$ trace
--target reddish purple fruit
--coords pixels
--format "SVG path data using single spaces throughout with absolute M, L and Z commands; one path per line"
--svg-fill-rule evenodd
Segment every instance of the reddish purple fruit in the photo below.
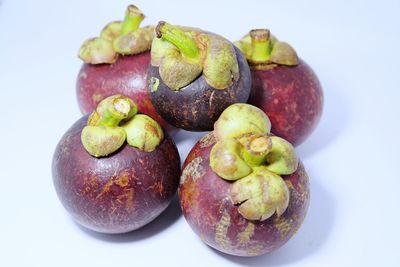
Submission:
M 52 171 L 55 188 L 60 200 L 66 209 L 78 223 L 92 230 L 105 233 L 125 233 L 144 226 L 158 216 L 168 206 L 178 187 L 180 171 L 180 159 L 176 146 L 173 141 L 168 135 L 164 135 L 161 128 L 156 121 L 145 115 L 135 114 L 137 110 L 136 105 L 130 100 L 121 96 L 113 96 L 101 101 L 96 111 L 89 117 L 85 116 L 76 122 L 65 134 L 60 141 L 53 156 Z
M 249 34 L 236 44 L 242 51 L 248 60 L 251 69 L 252 77 L 252 91 L 248 103 L 256 106 L 262 109 L 268 116 L 272 123 L 272 132 L 277 135 L 289 141 L 294 145 L 298 145 L 304 141 L 312 132 L 316 127 L 321 117 L 323 104 L 323 92 L 319 81 L 316 75 L 310 67 L 302 60 L 298 58 L 294 49 L 286 43 L 278 41 L 274 36 L 270 36 L 269 30 L 252 30 Z
M 263 116 L 261 111 L 255 108 L 237 104 L 227 108 L 237 114 L 228 115 L 225 110 L 217 122 L 214 131 L 203 137 L 193 148 L 184 162 L 179 189 L 180 204 L 185 218 L 193 230 L 205 243 L 222 252 L 239 256 L 255 256 L 276 250 L 289 240 L 299 228 L 306 214 L 309 203 L 309 181 L 303 166 L 298 160 L 294 153 L 293 147 L 285 140 L 267 133 L 270 126 Z M 255 115 L 238 124 L 234 125 L 225 122 L 231 121 L 246 109 Z
M 126 14 L 124 21 L 118 21 L 109 23 L 103 30 L 100 37 L 89 39 L 82 46 L 79 52 L 80 58 L 85 62 L 79 72 L 76 86 L 78 102 L 80 108 L 83 114 L 87 114 L 94 110 L 101 100 L 109 96 L 117 94 L 126 95 L 138 103 L 141 112 L 152 117 L 164 127 L 168 125 L 159 115 L 155 109 L 150 99 L 150 95 L 147 89 L 147 70 L 150 64 L 150 53 L 151 43 L 154 36 L 154 27 L 150 26 L 139 28 L 140 23 L 144 17 L 143 13 L 135 6 L 129 5 Z

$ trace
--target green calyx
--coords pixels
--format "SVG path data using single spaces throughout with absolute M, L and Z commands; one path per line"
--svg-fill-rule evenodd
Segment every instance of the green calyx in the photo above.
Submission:
M 213 147 L 210 153 L 210 165 L 213 170 L 220 176 L 226 180 L 236 180 L 244 177 L 248 175 L 252 172 L 252 169 L 248 163 L 241 157 L 242 145 L 236 139 L 228 138 L 216 143 Z
M 160 125 L 156 121 L 150 117 L 142 114 L 138 114 L 122 126 L 127 134 L 127 140 L 128 144 L 132 146 L 148 152 L 154 151 L 164 138 L 164 134 L 162 129 Z
M 285 211 L 288 205 L 289 197 L 288 189 L 283 179 L 278 175 L 288 175 L 293 173 L 297 170 L 298 160 L 293 146 L 284 139 L 270 134 L 271 125 L 267 116 L 259 109 L 248 104 L 234 104 L 227 108 L 216 122 L 214 126 L 214 135 L 217 141 L 210 153 L 210 166 L 215 173 L 225 180 L 234 181 L 231 190 L 231 198 L 234 204 L 239 206 L 239 212 L 246 218 L 250 220 L 264 220 L 276 213 L 278 217 Z
M 114 128 L 102 126 L 87 126 L 83 128 L 81 135 L 81 140 L 84 147 L 88 153 L 95 157 L 101 157 L 106 156 L 114 152 L 120 148 L 124 143 L 126 138 L 126 134 L 124 130 L 120 128 Z
M 147 27 L 140 28 L 134 31 L 121 35 L 114 39 L 113 45 L 113 49 L 118 53 L 122 55 L 132 55 L 141 53 L 150 50 L 152 41 L 154 37 L 154 26 L 145 26 Z
M 224 110 L 221 114 L 219 118 L 214 124 L 214 135 L 218 141 L 227 138 L 238 138 L 250 133 L 253 134 L 265 134 L 269 133 L 271 128 L 271 124 L 269 119 L 265 113 L 260 109 L 254 106 L 247 104 L 242 103 L 238 103 L 230 106 Z
M 235 42 L 235 45 L 240 49 L 247 59 L 251 65 L 255 66 L 259 65 L 276 64 L 281 65 L 294 66 L 298 64 L 299 60 L 296 51 L 287 43 L 278 41 L 274 36 L 270 35 L 270 31 L 266 29 L 255 29 L 251 30 L 249 34 L 245 36 L 239 41 Z
M 284 139 L 276 136 L 271 136 L 271 148 L 270 153 L 267 154 L 266 159 L 267 163 L 266 168 L 271 171 L 277 174 L 282 175 L 288 175 L 294 173 L 297 169 L 299 160 L 292 145 Z
M 160 144 L 164 137 L 161 126 L 147 115 L 137 114 L 137 105 L 128 97 L 120 95 L 113 95 L 105 99 L 99 103 L 95 111 L 89 116 L 87 124 L 83 129 L 81 135 L 81 140 L 84 147 L 88 153 L 95 157 L 103 157 L 111 154 L 118 150 L 127 140 L 128 144 L 146 152 L 151 152 Z
M 111 42 L 107 40 L 102 38 L 96 37 L 97 38 L 92 38 L 85 41 L 80 48 L 78 54 L 79 58 L 83 60 L 85 63 L 92 64 L 101 64 L 106 63 L 111 64 L 115 62 L 117 58 L 117 53 L 113 50 Z
M 79 51 L 78 55 L 85 63 L 94 64 L 113 64 L 117 59 L 118 55 L 135 55 L 150 50 L 152 41 L 154 37 L 154 26 L 149 26 L 138 28 L 145 17 L 143 13 L 134 5 L 129 5 L 126 11 L 124 21 L 115 21 L 108 24 L 104 27 L 100 34 L 100 37 L 92 38 L 84 42 Z
M 203 74 L 208 84 L 214 88 L 219 89 L 226 89 L 239 79 L 239 69 L 235 51 L 233 46 L 228 40 L 217 35 L 205 32 L 199 29 L 176 26 L 160 21 L 155 30 L 157 38 L 154 38 L 151 51 L 152 55 L 151 65 L 159 67 L 160 76 L 166 85 L 173 90 L 177 91 L 194 81 L 199 75 Z
M 269 218 L 276 213 L 278 217 L 283 214 L 287 208 L 289 203 L 289 190 L 283 179 L 278 175 L 269 171 L 266 167 L 260 166 L 262 167 L 256 167 L 252 173 L 244 178 L 239 180 L 232 184 L 230 191 L 231 200 L 237 207 L 240 214 L 247 219 L 263 221 Z
M 121 31 L 122 21 L 113 21 L 115 22 L 111 22 L 104 27 L 100 34 L 100 37 L 107 40 L 111 42 L 121 34 Z

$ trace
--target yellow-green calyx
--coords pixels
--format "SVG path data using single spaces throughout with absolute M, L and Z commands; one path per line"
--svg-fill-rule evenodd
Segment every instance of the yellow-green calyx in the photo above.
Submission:
M 210 154 L 210 166 L 218 175 L 227 180 L 236 180 L 244 177 L 248 175 L 252 172 L 251 168 L 241 156 L 242 146 L 238 140 L 231 138 L 227 138 L 216 143 L 213 147 Z
M 214 125 L 214 135 L 217 141 L 210 153 L 210 166 L 217 175 L 226 180 L 235 181 L 231 188 L 230 195 L 233 203 L 238 206 L 240 214 L 248 220 L 264 220 L 276 213 L 279 217 L 286 209 L 289 202 L 289 191 L 284 181 L 280 175 L 288 175 L 293 173 L 297 170 L 298 158 L 292 145 L 284 139 L 270 134 L 271 125 L 267 116 L 259 109 L 248 104 L 233 104 L 224 111 Z
M 172 25 L 162 21 L 156 27 L 156 32 L 157 38 L 154 38 L 151 51 L 152 55 L 152 59 L 151 64 L 159 68 L 160 75 L 164 83 L 172 90 L 179 90 L 194 81 L 199 75 L 203 74 L 207 83 L 212 87 L 216 89 L 226 89 L 239 79 L 239 69 L 235 51 L 233 45 L 223 37 L 197 29 Z
M 135 55 L 150 50 L 152 41 L 154 37 L 154 26 L 149 26 L 138 28 L 145 17 L 143 13 L 135 5 L 129 5 L 126 11 L 124 21 L 115 21 L 106 25 L 101 32 L 99 37 L 92 38 L 84 42 L 79 51 L 78 55 L 85 63 L 94 64 L 113 64 L 117 59 L 118 55 Z
M 240 49 L 247 59 L 251 65 L 255 66 L 259 65 L 274 64 L 282 65 L 293 66 L 297 65 L 299 61 L 296 51 L 287 43 L 283 42 L 277 40 L 274 36 L 270 35 L 270 31 L 266 29 L 255 29 L 251 30 L 249 34 L 245 36 L 239 41 L 235 42 L 235 45 Z
M 238 206 L 239 213 L 244 217 L 250 220 L 258 220 L 263 221 L 269 218 L 276 212 L 277 216 L 281 216 L 287 208 L 289 203 L 289 191 L 287 186 L 283 179 L 278 175 L 269 171 L 264 165 L 259 167 L 255 167 L 253 172 L 244 178 L 239 180 L 232 184 L 230 192 L 231 198 L 234 204 Z
M 128 144 L 132 146 L 148 152 L 155 150 L 156 148 L 164 138 L 164 134 L 162 129 L 160 125 L 156 121 L 150 117 L 142 114 L 138 114 L 122 126 L 127 134 L 127 140 Z
M 89 116 L 87 124 L 83 129 L 81 135 L 81 140 L 84 147 L 88 153 L 95 157 L 104 157 L 118 150 L 127 140 L 128 144 L 146 152 L 150 152 L 157 148 L 163 139 L 164 135 L 161 126 L 147 115 L 137 114 L 137 105 L 128 97 L 120 95 L 113 95 L 101 101 L 94 112 Z
M 269 133 L 271 128 L 271 124 L 269 119 L 265 113 L 260 109 L 254 106 L 247 104 L 242 103 L 239 103 L 231 105 L 222 112 L 218 120 L 214 124 L 214 135 L 217 140 L 221 140 L 227 138 L 238 138 L 250 133 L 253 134 L 264 134 Z
M 97 64 L 108 63 L 110 64 L 115 62 L 117 58 L 117 53 L 113 50 L 111 42 L 107 40 L 102 38 L 96 37 L 97 38 L 92 38 L 85 41 L 80 48 L 79 53 L 79 58 L 83 60 L 85 63 L 92 64 Z

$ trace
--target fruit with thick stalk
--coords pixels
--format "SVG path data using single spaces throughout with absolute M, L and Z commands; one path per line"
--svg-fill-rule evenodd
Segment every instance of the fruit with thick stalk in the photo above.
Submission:
M 141 112 L 152 117 L 164 127 L 168 126 L 166 130 L 170 130 L 174 127 L 169 126 L 158 114 L 151 102 L 147 86 L 147 72 L 150 62 L 150 51 L 152 40 L 154 36 L 154 26 L 139 27 L 145 16 L 137 7 L 131 5 L 127 7 L 124 20 L 111 22 L 104 27 L 99 37 L 91 38 L 84 42 L 79 51 L 79 56 L 84 62 L 79 72 L 76 86 L 76 90 L 79 106 L 83 114 L 89 113 L 96 108 L 100 101 L 109 96 L 117 94 L 125 95 L 137 102 Z
M 164 133 L 160 125 L 149 116 L 138 113 L 137 105 L 130 99 L 121 95 L 113 95 L 101 101 L 94 112 L 79 119 L 62 137 L 56 149 L 53 157 L 52 170 L 54 185 L 59 198 L 66 209 L 78 223 L 92 230 L 105 233 L 122 233 L 131 231 L 141 227 L 153 220 L 168 206 L 178 187 L 180 171 L 180 160 L 178 151 L 174 142 L 168 135 Z
M 272 123 L 272 132 L 277 135 L 287 140 L 295 146 L 303 142 L 312 132 L 316 127 L 321 117 L 323 104 L 323 92 L 319 81 L 316 75 L 313 71 L 303 60 L 298 58 L 297 54 L 293 48 L 287 43 L 279 41 L 265 29 L 257 29 L 252 31 L 235 44 L 243 53 L 247 59 L 251 70 L 252 80 L 252 90 L 248 103 L 256 106 L 262 109 L 268 116 Z
M 259 108 L 246 104 L 235 104 L 225 110 L 215 124 L 215 130 L 204 137 L 195 145 L 184 162 L 179 189 L 180 204 L 185 218 L 195 233 L 199 235 L 203 241 L 212 247 L 225 253 L 240 256 L 256 256 L 276 250 L 289 240 L 299 228 L 306 214 L 309 203 L 309 184 L 308 177 L 302 164 L 296 156 L 293 146 L 285 140 L 269 133 L 270 125 L 268 120 Z
M 151 63 L 148 76 L 151 99 L 159 114 L 169 123 L 179 128 L 192 131 L 205 131 L 212 130 L 213 124 L 225 108 L 232 104 L 240 102 L 246 102 L 250 94 L 251 82 L 250 71 L 246 60 L 239 50 L 231 43 L 221 36 L 198 29 L 171 25 L 162 21 L 156 27 L 157 38 L 153 39 L 151 54 Z

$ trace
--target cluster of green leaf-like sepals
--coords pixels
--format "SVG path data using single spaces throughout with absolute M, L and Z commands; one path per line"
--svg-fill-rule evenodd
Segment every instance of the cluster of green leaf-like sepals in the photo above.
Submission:
M 87 124 L 83 129 L 81 135 L 81 140 L 83 145 L 87 152 L 93 156 L 98 157 L 106 156 L 118 150 L 123 145 L 126 139 L 128 144 L 141 150 L 148 152 L 154 151 L 164 138 L 163 130 L 160 125 L 149 116 L 142 114 L 137 114 L 137 105 L 128 97 L 120 95 L 113 95 L 102 100 L 98 105 L 96 109 L 89 117 Z
M 270 31 L 266 29 L 255 29 L 250 31 L 250 33 L 246 35 L 240 40 L 234 43 L 240 49 L 247 59 L 252 66 L 260 66 L 268 64 L 276 64 L 281 65 L 294 66 L 298 64 L 299 60 L 296 52 L 288 43 L 280 41 L 274 36 L 270 35 Z
M 171 89 L 177 91 L 191 83 L 202 74 L 209 85 L 216 89 L 226 89 L 239 79 L 239 67 L 234 46 L 226 39 L 218 35 L 203 31 L 199 29 L 172 25 L 161 20 L 156 28 L 156 32 L 157 38 L 154 38 L 151 50 L 152 56 L 151 64 L 156 67 L 159 67 L 159 73 L 164 83 Z
M 138 28 L 145 17 L 143 13 L 134 5 L 129 5 L 126 11 L 124 21 L 115 21 L 106 25 L 101 32 L 99 37 L 91 38 L 85 41 L 80 48 L 78 55 L 85 63 L 94 64 L 114 63 L 117 59 L 118 55 L 135 55 L 150 50 L 152 41 L 154 37 L 154 26 L 149 26 Z
M 265 220 L 275 213 L 279 216 L 285 211 L 289 203 L 289 191 L 287 185 L 280 175 L 288 175 L 293 173 L 297 170 L 298 160 L 292 145 L 284 139 L 270 134 L 271 124 L 264 112 L 258 108 L 248 104 L 233 104 L 224 111 L 214 125 L 214 135 L 217 141 L 210 153 L 210 165 L 214 172 L 225 180 L 234 181 L 231 187 L 230 194 L 232 202 L 238 206 L 239 212 L 242 216 L 250 220 Z

